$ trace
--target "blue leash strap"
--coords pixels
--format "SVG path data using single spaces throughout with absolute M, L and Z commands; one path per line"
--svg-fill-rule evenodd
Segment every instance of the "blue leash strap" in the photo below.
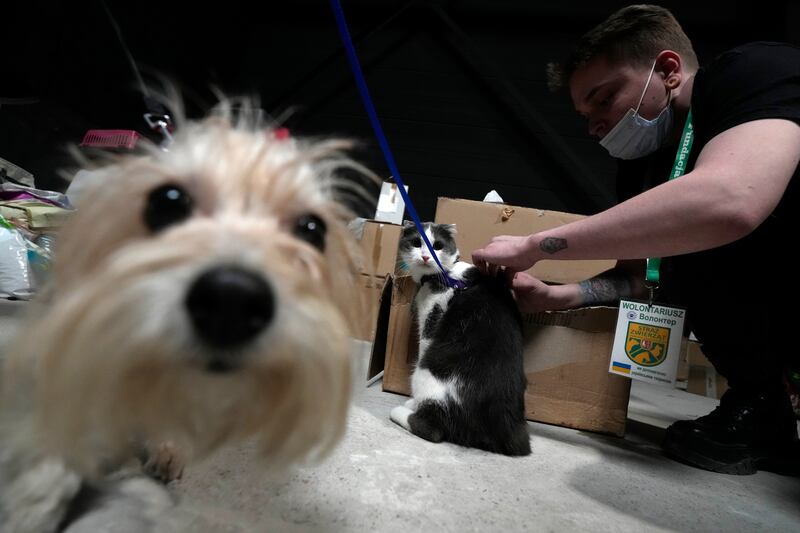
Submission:
M 406 190 L 381 126 L 367 87 L 346 22 L 342 8 L 339 0 L 331 0 L 331 4 L 346 54 L 347 59 L 353 74 L 358 90 L 381 149 L 383 153 L 392 176 L 397 184 L 406 207 L 419 233 L 449 286 L 461 289 L 466 288 L 463 282 L 451 278 L 444 269 L 425 233 L 423 226 Z

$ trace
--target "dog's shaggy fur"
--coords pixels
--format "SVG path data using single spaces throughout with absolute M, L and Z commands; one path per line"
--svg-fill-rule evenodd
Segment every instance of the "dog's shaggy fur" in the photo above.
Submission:
M 271 129 L 246 118 L 256 113 L 233 113 L 231 103 L 224 103 L 207 120 L 183 125 L 167 153 L 152 146 L 144 155 L 124 157 L 93 171 L 95 185 L 81 201 L 80 208 L 59 236 L 47 303 L 35 304 L 17 340 L 4 360 L 0 406 L 0 522 L 2 531 L 47 532 L 66 526 L 75 501 L 88 491 L 112 496 L 119 493 L 153 511 L 167 505 L 163 497 L 136 488 L 151 482 L 141 477 L 133 485 L 110 481 L 106 475 L 147 445 L 172 444 L 183 462 L 204 456 L 226 442 L 253 437 L 270 464 L 284 465 L 329 451 L 343 433 L 350 391 L 349 346 L 350 325 L 359 312 L 352 291 L 358 246 L 345 226 L 351 213 L 334 199 L 343 182 L 336 174 L 343 167 L 366 171 L 340 154 L 349 145 L 341 141 L 306 142 L 276 137 Z M 189 294 L 204 274 L 216 269 L 244 271 L 272 298 L 272 310 L 257 333 L 241 343 L 223 331 L 209 335 L 190 314 Z M 152 194 L 167 185 L 188 196 L 188 213 L 151 214 L 163 207 Z M 223 310 L 206 305 L 207 324 L 226 323 Z M 141 520 L 156 520 L 140 510 Z

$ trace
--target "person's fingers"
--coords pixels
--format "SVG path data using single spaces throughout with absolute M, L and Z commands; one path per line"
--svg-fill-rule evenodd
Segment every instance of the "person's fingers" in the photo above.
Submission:
M 518 272 L 516 276 L 512 279 L 512 288 L 515 290 L 530 290 L 535 284 L 535 278 L 534 278 L 525 272 Z
M 483 247 L 472 252 L 472 260 L 474 265 L 479 266 L 482 271 L 493 274 L 497 273 L 497 266 L 504 265 L 514 260 L 513 253 L 514 248 L 513 245 L 519 237 L 507 235 L 500 235 L 492 238 L 490 242 Z M 483 262 L 487 265 L 484 267 L 479 264 Z
M 472 253 L 472 258 L 473 264 L 481 268 L 485 267 L 485 262 L 486 264 L 485 258 L 486 248 L 475 250 Z

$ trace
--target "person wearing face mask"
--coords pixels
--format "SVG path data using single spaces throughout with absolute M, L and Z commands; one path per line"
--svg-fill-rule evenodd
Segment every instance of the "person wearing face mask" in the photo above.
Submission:
M 662 446 L 668 455 L 698 467 L 722 473 L 747 474 L 764 469 L 800 475 L 800 448 L 795 417 L 784 380 L 788 369 L 800 370 L 800 349 L 792 342 L 800 294 L 788 256 L 794 246 L 800 213 L 796 179 L 800 157 L 800 48 L 782 43 L 751 43 L 732 49 L 700 68 L 689 38 L 669 11 L 658 6 L 634 5 L 619 10 L 582 37 L 556 81 L 567 81 L 575 109 L 587 119 L 589 132 L 618 162 L 617 190 L 620 202 L 606 211 L 560 227 L 525 236 L 499 236 L 471 254 L 475 264 L 489 271 L 505 266 L 520 309 L 530 312 L 617 303 L 620 298 L 647 298 L 649 287 L 657 288 L 656 300 L 684 307 L 689 326 L 702 345 L 703 352 L 730 385 L 715 411 L 696 420 L 675 422 L 666 432 Z M 548 285 L 523 272 L 542 259 L 612 259 L 618 260 L 616 269 L 578 284 Z M 662 258 L 657 286 L 649 268 L 646 281 L 644 258 Z

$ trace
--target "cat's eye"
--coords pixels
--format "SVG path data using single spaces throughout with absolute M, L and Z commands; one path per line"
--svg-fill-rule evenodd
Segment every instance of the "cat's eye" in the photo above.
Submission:
M 415 237 L 411 242 L 414 247 L 418 248 L 422 246 L 422 241 L 420 237 Z
M 151 231 L 156 232 L 183 221 L 190 217 L 194 207 L 193 199 L 182 186 L 175 184 L 165 184 L 154 189 L 148 194 L 143 216 L 144 222 Z
M 438 251 L 442 249 L 443 248 L 443 244 L 439 241 L 435 241 L 433 244 L 433 246 L 434 250 Z
M 301 216 L 296 220 L 293 232 L 295 236 L 309 243 L 321 251 L 325 250 L 325 239 L 327 231 L 326 225 L 322 219 L 313 214 L 306 214 Z

